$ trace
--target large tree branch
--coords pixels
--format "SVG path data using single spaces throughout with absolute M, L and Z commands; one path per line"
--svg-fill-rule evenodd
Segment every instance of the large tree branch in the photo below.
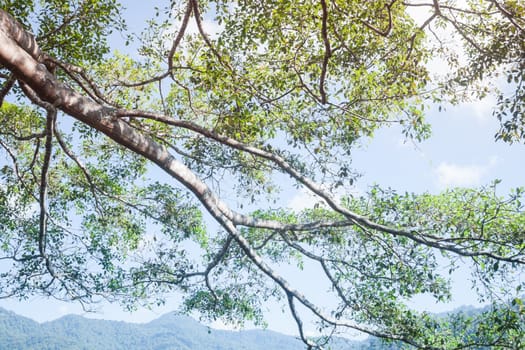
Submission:
M 83 96 L 59 81 L 49 72 L 45 66 L 37 61 L 34 56 L 20 46 L 19 42 L 13 40 L 9 32 L 0 27 L 0 63 L 9 69 L 19 79 L 25 82 L 39 97 L 42 101 L 50 103 L 69 115 L 105 134 L 119 144 L 157 164 L 163 170 L 195 194 L 195 195 L 214 218 L 236 241 L 249 259 L 264 273 L 285 291 L 288 295 L 292 295 L 308 309 L 326 322 L 336 325 L 352 328 L 373 335 L 395 339 L 401 339 L 396 335 L 385 334 L 359 326 L 352 322 L 336 320 L 327 315 L 301 293 L 293 288 L 290 284 L 265 262 L 251 246 L 247 239 L 241 235 L 232 219 L 234 215 L 227 205 L 223 202 L 188 168 L 176 159 L 163 147 L 150 138 L 140 133 L 116 116 L 116 110 L 99 104 Z M 5 12 L 0 11 L 0 21 L 13 18 L 4 16 Z M 40 52 L 37 48 L 33 52 Z
M 20 23 L 9 14 L 1 9 L 0 11 L 0 30 L 4 32 L 7 37 L 12 40 L 35 59 L 38 60 L 42 57 L 42 52 L 39 47 L 34 36 L 30 33 L 25 30 Z M 3 47 L 1 51 L 5 51 Z
M 234 212 L 210 190 L 208 186 L 193 173 L 190 169 L 175 158 L 162 146 L 149 137 L 136 130 L 119 118 L 125 116 L 151 118 L 172 125 L 192 130 L 231 147 L 271 161 L 286 173 L 324 200 L 335 211 L 341 214 L 351 223 L 394 235 L 407 237 L 419 243 L 439 249 L 444 249 L 465 256 L 485 256 L 504 261 L 524 263 L 523 259 L 500 256 L 490 252 L 468 252 L 452 244 L 439 243 L 439 237 L 424 235 L 416 230 L 400 229 L 377 223 L 342 206 L 321 186 L 302 174 L 283 158 L 274 153 L 244 144 L 234 139 L 214 133 L 193 123 L 179 120 L 166 116 L 148 112 L 119 110 L 99 104 L 75 91 L 57 80 L 44 65 L 38 62 L 30 53 L 43 57 L 36 44 L 30 41 L 32 50 L 24 50 L 19 43 L 28 41 L 15 41 L 10 36 L 10 32 L 2 29 L 0 31 L 0 63 L 12 71 L 17 78 L 29 85 L 38 95 L 41 100 L 55 105 L 67 114 L 102 132 L 119 144 L 144 157 L 153 162 L 195 194 L 214 217 L 230 221 L 234 226 L 241 225 L 273 229 L 291 229 L 279 222 L 257 219 Z M 4 12 L 0 12 L 0 23 L 13 18 Z M 12 24 L 9 28 L 17 27 Z M 24 29 L 18 26 L 19 31 Z M 15 37 L 24 37 L 22 34 Z
M 275 230 L 309 230 L 326 226 L 349 226 L 354 225 L 387 233 L 396 236 L 405 236 L 415 241 L 435 248 L 453 251 L 461 255 L 486 255 L 497 259 L 522 263 L 520 259 L 510 260 L 488 253 L 470 253 L 438 241 L 438 237 L 426 236 L 415 230 L 403 230 L 377 223 L 346 208 L 337 201 L 321 186 L 305 176 L 282 157 L 270 150 L 265 150 L 244 144 L 234 139 L 218 135 L 195 124 L 152 113 L 121 110 L 104 105 L 85 96 L 59 81 L 43 63 L 47 62 L 45 56 L 40 50 L 33 37 L 24 31 L 11 16 L 0 10 L 0 64 L 10 70 L 16 78 L 28 85 L 41 100 L 99 131 L 126 148 L 158 165 L 161 169 L 178 181 L 195 195 L 210 214 L 228 233 L 227 243 L 208 267 L 207 273 L 222 259 L 232 239 L 236 241 L 244 253 L 253 263 L 260 270 L 284 290 L 293 309 L 293 300 L 298 301 L 320 319 L 331 325 L 352 328 L 376 336 L 400 340 L 417 345 L 401 335 L 391 334 L 360 326 L 352 322 L 339 320 L 326 314 L 301 293 L 295 289 L 268 264 L 263 259 L 239 231 L 237 226 L 250 226 Z M 272 162 L 279 168 L 310 190 L 325 200 L 331 209 L 340 214 L 346 219 L 337 222 L 288 225 L 276 221 L 261 220 L 234 212 L 192 171 L 152 138 L 129 125 L 121 117 L 125 116 L 155 119 L 160 122 L 194 131 L 234 149 L 251 154 L 259 158 Z M 199 22 L 197 0 L 190 0 L 196 17 Z M 202 26 L 198 26 L 202 34 Z
M 438 249 L 446 250 L 462 256 L 470 257 L 475 256 L 483 256 L 504 261 L 525 264 L 523 257 L 506 257 L 487 251 L 477 252 L 462 248 L 454 242 L 444 242 L 442 237 L 426 234 L 417 229 L 397 228 L 376 222 L 364 216 L 350 210 L 342 205 L 326 190 L 319 184 L 302 174 L 282 157 L 275 153 L 243 143 L 227 136 L 218 134 L 190 121 L 180 120 L 160 114 L 142 111 L 118 110 L 116 115 L 120 117 L 128 116 L 146 118 L 162 122 L 166 124 L 191 130 L 217 142 L 267 160 L 275 164 L 282 171 L 294 179 L 324 200 L 332 210 L 344 216 L 347 220 L 331 222 L 320 222 L 300 224 L 284 224 L 277 221 L 260 219 L 235 212 L 221 203 L 221 210 L 236 225 L 271 229 L 276 230 L 291 230 L 302 231 L 331 226 L 346 226 L 357 225 L 366 230 L 370 229 L 398 236 L 406 237 L 418 243 Z

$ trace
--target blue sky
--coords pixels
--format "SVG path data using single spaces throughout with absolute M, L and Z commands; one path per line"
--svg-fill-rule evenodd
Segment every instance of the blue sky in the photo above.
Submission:
M 357 182 L 354 190 L 357 194 L 366 191 L 369 186 L 376 184 L 386 187 L 391 187 L 401 192 L 437 192 L 455 186 L 477 186 L 486 185 L 495 179 L 501 179 L 500 192 L 503 195 L 511 188 L 523 185 L 523 164 L 525 160 L 525 150 L 522 144 L 510 145 L 494 141 L 494 135 L 498 129 L 498 122 L 491 115 L 494 99 L 488 99 L 456 107 L 448 106 L 444 112 L 437 112 L 437 108 L 430 108 L 427 118 L 431 124 L 433 133 L 430 139 L 416 144 L 404 139 L 398 127 L 385 128 L 378 131 L 373 139 L 362 140 L 362 146 L 353 154 L 353 167 L 363 173 L 363 177 Z M 1 300 L 0 306 L 39 321 L 51 320 L 69 313 L 84 313 L 78 304 L 65 303 L 39 297 L 32 297 L 25 301 Z M 119 305 L 101 304 L 97 314 L 90 314 L 91 317 L 138 322 L 147 322 L 176 308 L 178 299 L 175 295 L 165 306 L 151 310 L 141 309 L 133 313 L 124 312 Z M 460 270 L 456 276 L 455 296 L 451 304 L 443 305 L 434 305 L 423 297 L 414 301 L 415 307 L 432 311 L 446 311 L 463 304 L 475 304 L 477 300 L 469 293 L 470 285 L 464 282 L 465 274 Z M 283 315 L 280 308 L 273 308 L 269 314 L 270 328 L 287 333 L 296 333 L 288 315 Z M 300 209 L 313 203 L 312 198 L 303 192 L 286 192 L 287 205 L 295 209 Z M 124 16 L 131 15 L 129 22 L 131 29 L 139 29 L 143 24 L 144 17 L 154 12 L 142 7 L 131 8 Z M 313 289 L 314 298 L 323 298 L 325 293 L 323 288 L 312 288 L 311 280 L 303 279 L 295 282 Z

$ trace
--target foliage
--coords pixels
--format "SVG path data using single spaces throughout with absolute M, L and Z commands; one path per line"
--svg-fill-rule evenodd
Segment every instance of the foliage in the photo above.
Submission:
M 358 141 L 391 124 L 401 124 L 405 137 L 420 141 L 431 136 L 425 115 L 429 103 L 459 103 L 491 93 L 499 95 L 494 115 L 502 122 L 495 138 L 510 142 L 523 142 L 525 5 L 519 1 L 348 1 L 159 1 L 155 14 L 141 33 L 128 33 L 120 14 L 124 4 L 112 0 L 54 1 L 8 0 L 0 4 L 0 147 L 4 156 L 0 164 L 0 297 L 26 298 L 35 293 L 89 305 L 104 298 L 133 308 L 142 303 L 162 303 L 165 296 L 177 291 L 184 296 L 182 310 L 240 325 L 248 321 L 263 325 L 265 304 L 276 300 L 287 306 L 306 346 L 322 347 L 322 338 L 306 338 L 301 316 L 310 313 L 317 319 L 319 333 L 328 336 L 350 329 L 419 348 L 520 347 L 524 336 L 523 281 L 517 279 L 525 264 L 523 189 L 517 189 L 503 197 L 496 192 L 497 184 L 477 189 L 453 189 L 440 194 L 401 194 L 389 189 L 373 188 L 361 198 L 347 194 L 359 173 L 350 160 Z M 481 314 L 440 320 L 409 308 L 408 300 L 423 293 L 445 302 L 451 298 L 450 273 L 464 265 L 471 268 L 475 292 L 493 307 Z M 313 265 L 320 266 L 328 292 L 337 302 L 330 310 L 319 306 L 278 272 L 295 266 L 300 273 Z M 323 204 L 299 213 L 280 207 L 279 194 L 296 187 L 313 192 Z M 430 60 L 438 58 L 449 72 L 437 77 L 428 69 Z M 110 33 L 117 33 L 132 46 L 112 51 Z M 419 22 L 410 14 L 418 8 L 426 18 Z M 206 33 L 208 21 L 216 24 L 216 32 Z

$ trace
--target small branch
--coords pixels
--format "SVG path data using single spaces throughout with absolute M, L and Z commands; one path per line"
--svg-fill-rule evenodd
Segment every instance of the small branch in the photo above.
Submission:
M 373 31 L 381 36 L 385 37 L 389 36 L 392 30 L 393 26 L 392 16 L 391 9 L 394 4 L 397 0 L 393 0 L 390 4 L 386 4 L 385 7 L 387 9 L 388 17 L 388 24 L 386 29 L 382 30 L 376 27 L 368 22 L 364 20 L 360 20 L 360 22 Z
M 173 58 L 178 47 L 184 35 L 192 12 L 193 4 L 193 0 L 188 0 L 186 10 L 178 33 L 173 43 L 168 56 L 168 72 L 172 73 L 173 67 Z
M 83 12 L 87 10 L 86 5 L 86 1 L 84 1 L 71 15 L 65 16 L 61 24 L 55 28 L 47 32 L 43 35 L 36 38 L 38 42 L 45 42 L 46 39 L 53 36 L 57 34 L 65 28 L 73 23 L 73 21 L 83 18 Z
M 198 0 L 188 0 L 193 6 L 193 11 L 197 26 L 200 34 L 206 44 L 221 63 L 231 71 L 233 71 L 232 67 L 226 62 L 225 62 L 223 58 L 216 49 L 211 42 L 208 35 L 204 30 L 198 3 Z
M 33 153 L 33 156 L 30 163 L 28 168 L 30 169 L 33 174 L 33 168 L 37 160 L 39 151 L 40 149 L 40 142 L 41 142 L 40 138 L 37 138 L 36 140 L 36 144 L 35 149 Z M 44 132 L 44 138 L 46 135 L 45 130 Z
M 321 98 L 316 95 L 307 85 L 303 79 L 301 73 L 297 67 L 297 57 L 301 49 L 305 44 L 304 40 L 299 47 L 297 49 L 294 55 L 292 67 L 296 74 L 296 75 L 299 80 L 299 87 L 303 88 L 315 101 L 320 103 L 321 102 Z M 299 64 L 300 67 L 303 64 Z
M 230 233 L 227 238 L 219 252 L 215 256 L 211 262 L 208 265 L 206 269 L 203 273 L 206 287 L 207 287 L 215 301 L 218 302 L 219 298 L 216 293 L 211 284 L 210 279 L 210 273 L 220 262 L 224 257 L 228 251 L 234 238 Z
M 522 32 L 525 30 L 521 25 L 519 25 L 515 18 L 515 16 L 502 5 L 496 0 L 492 0 L 494 1 L 491 1 L 504 16 L 517 28 Z
M 327 26 L 328 18 L 328 10 L 326 0 L 321 0 L 322 12 L 322 35 L 325 51 L 323 60 L 320 80 L 319 87 L 321 98 L 321 103 L 324 104 L 327 102 L 327 98 L 325 88 L 325 83 L 328 67 L 329 60 L 332 54 L 330 43 L 328 36 L 328 24 Z
M 163 113 L 168 114 L 168 110 L 166 104 L 164 96 L 162 89 L 162 82 L 160 79 L 158 82 L 159 96 L 161 100 L 162 107 Z
M 304 333 L 304 330 L 303 323 L 296 309 L 294 301 L 294 296 L 291 292 L 287 292 L 286 294 L 290 311 L 297 325 L 298 330 L 300 335 L 300 337 L 304 344 L 307 345 L 308 350 L 314 349 L 317 348 L 316 344 L 312 343 L 309 339 L 307 339 Z
M 19 81 L 21 88 L 29 99 L 34 103 L 47 111 L 46 124 L 46 137 L 44 158 L 41 173 L 39 197 L 38 200 L 40 209 L 39 224 L 39 231 L 38 244 L 40 256 L 44 259 L 47 270 L 53 278 L 53 280 L 58 277 L 53 268 L 50 260 L 46 252 L 47 221 L 48 217 L 46 208 L 47 192 L 47 175 L 51 159 L 52 151 L 52 140 L 54 136 L 54 125 L 56 120 L 57 108 L 62 102 L 59 97 L 53 104 L 41 100 L 34 90 L 23 81 Z
M 259 245 L 255 246 L 254 247 L 255 250 L 259 250 L 263 248 L 269 242 L 278 234 L 278 231 L 274 231 L 265 238 L 264 239 Z
M 113 106 L 117 105 L 107 100 L 105 96 L 101 93 L 96 85 L 88 76 L 85 72 L 83 68 L 67 63 L 61 61 L 53 58 L 49 56 L 46 56 L 46 60 L 50 61 L 54 64 L 59 67 L 78 84 L 81 89 L 88 94 L 91 98 L 99 103 Z M 75 76 L 77 74 L 90 86 L 86 87 L 82 81 Z
M 48 114 L 46 120 L 46 130 L 45 151 L 41 173 L 41 177 L 39 197 L 39 205 L 40 209 L 39 220 L 39 233 L 38 242 L 40 255 L 45 259 L 47 268 L 51 275 L 55 276 L 46 252 L 47 230 L 47 211 L 46 206 L 48 187 L 48 172 L 51 160 L 52 152 L 52 143 L 54 135 L 53 131 L 56 119 L 57 111 L 54 106 L 48 106 L 47 110 Z
M 456 22 L 456 20 L 448 18 L 448 17 L 441 15 L 441 17 L 448 21 L 457 31 L 464 40 L 472 46 L 479 52 L 482 53 L 487 54 L 487 51 L 480 46 L 475 42 L 473 38 L 469 37 L 467 33 L 461 28 L 460 23 Z
M 68 157 L 74 161 L 81 170 L 88 183 L 90 187 L 91 192 L 95 201 L 95 206 L 98 212 L 102 214 L 102 208 L 100 205 L 96 191 L 96 187 L 92 180 L 91 176 L 88 170 L 85 166 L 75 154 L 70 150 L 65 141 L 62 137 L 60 133 L 55 124 L 54 129 L 54 134 L 61 148 Z
M 216 254 L 214 258 L 207 267 L 204 273 L 208 275 L 211 270 L 219 264 L 219 263 L 224 257 L 228 251 L 234 238 L 230 233 L 222 246 L 221 250 Z
M 6 143 L 5 144 L 1 138 L 0 141 L 0 145 L 7 153 L 11 159 L 13 164 L 13 169 L 15 174 L 18 179 L 23 185 L 23 187 L 27 188 L 27 187 L 23 178 L 20 172 L 20 167 L 19 169 L 18 161 L 14 152 Z
M 11 89 L 13 87 L 16 80 L 14 74 L 10 74 L 7 79 L 5 83 L 0 91 L 0 107 L 3 105 L 4 99 L 7 95 Z
M 34 139 L 38 140 L 44 137 L 45 137 L 45 130 L 44 132 L 34 133 L 27 135 L 22 135 L 24 136 L 13 134 L 15 133 L 9 132 L 4 133 L 14 138 L 15 140 L 20 141 L 25 141 L 34 140 Z
M 166 72 L 164 73 L 153 77 L 143 81 L 135 82 L 129 82 L 118 80 L 118 84 L 114 84 L 113 86 L 133 87 L 137 87 L 149 84 L 155 82 L 159 82 L 170 75 L 170 72 Z

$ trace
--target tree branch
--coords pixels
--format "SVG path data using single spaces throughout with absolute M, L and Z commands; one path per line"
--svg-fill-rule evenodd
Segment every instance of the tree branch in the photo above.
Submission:
M 320 80 L 319 84 L 319 88 L 321 99 L 321 103 L 324 104 L 327 102 L 327 97 L 325 89 L 325 81 L 327 73 L 329 60 L 332 54 L 330 43 L 328 36 L 328 10 L 326 0 L 321 0 L 322 12 L 322 36 L 325 49 L 324 57 L 323 59 Z
M 0 107 L 3 105 L 4 99 L 10 91 L 16 81 L 16 80 L 13 74 L 10 74 L 2 87 L 0 91 Z
M 304 333 L 304 330 L 303 323 L 296 309 L 294 301 L 294 296 L 292 293 L 288 292 L 286 294 L 290 311 L 297 325 L 298 330 L 300 335 L 300 337 L 304 344 L 307 345 L 308 350 L 314 349 L 317 348 L 316 344 L 307 339 Z
M 194 5 L 192 0 L 188 0 L 185 13 L 179 30 L 175 39 L 174 40 L 168 56 L 168 71 L 172 75 L 173 65 L 173 58 L 178 47 L 184 35 L 193 9 L 193 5 Z
M 47 225 L 47 212 L 46 207 L 48 187 L 48 172 L 51 161 L 54 126 L 56 119 L 56 109 L 50 105 L 47 111 L 48 113 L 46 119 L 46 128 L 45 149 L 41 173 L 39 197 L 40 214 L 39 223 L 39 251 L 42 257 L 47 259 L 46 247 Z

